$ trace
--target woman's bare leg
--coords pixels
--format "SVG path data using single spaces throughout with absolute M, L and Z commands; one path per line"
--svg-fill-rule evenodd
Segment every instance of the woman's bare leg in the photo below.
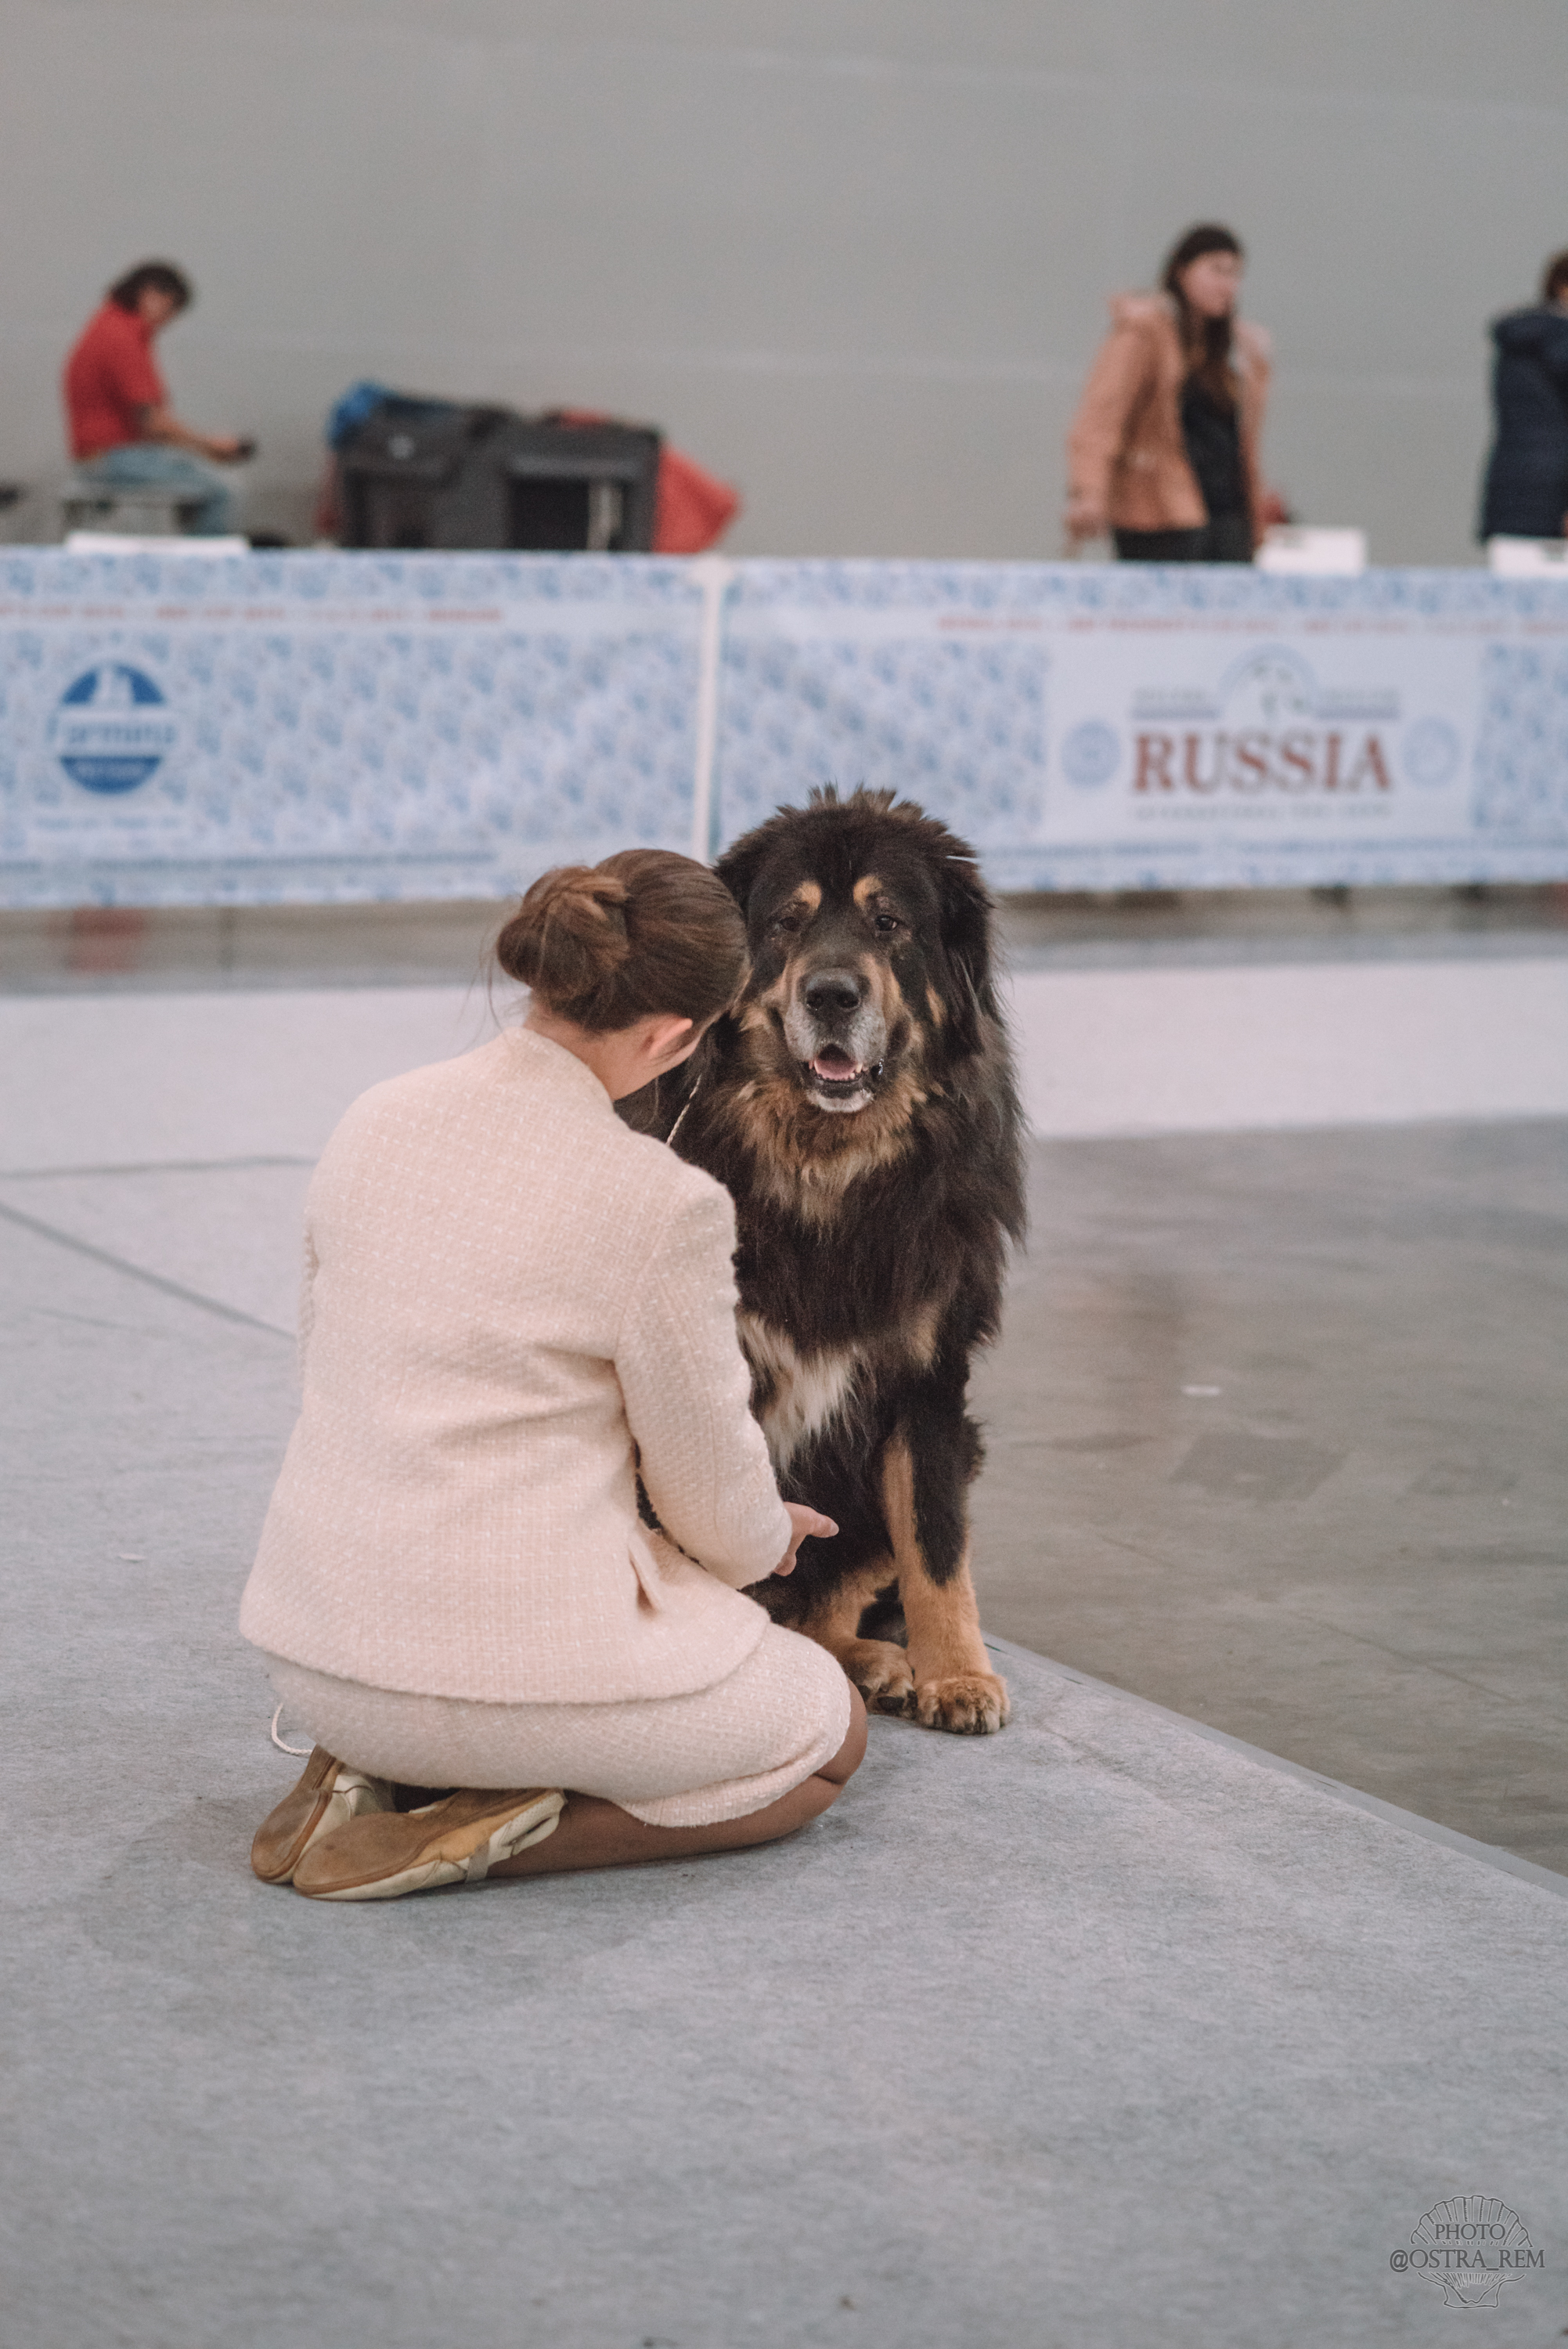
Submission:
M 829 1809 L 861 1763 L 866 1744 L 866 1713 L 859 1691 L 851 1686 L 851 1719 L 849 1732 L 838 1753 L 816 1774 L 764 1809 L 731 1820 L 682 1829 L 651 1826 L 607 1800 L 570 1793 L 557 1829 L 542 1842 L 490 1868 L 490 1878 L 528 1876 L 674 1859 L 758 1845 L 790 1835 Z

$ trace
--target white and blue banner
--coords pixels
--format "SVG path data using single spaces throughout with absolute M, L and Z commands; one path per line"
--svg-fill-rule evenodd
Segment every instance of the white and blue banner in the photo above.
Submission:
M 174 548 L 116 557 L 9 549 L 0 559 L 0 903 L 15 906 L 294 902 L 507 895 L 550 864 L 641 843 L 706 852 L 821 782 L 890 788 L 920 800 L 971 841 L 1000 889 L 1119 889 L 1568 878 L 1568 585 L 1470 572 L 1373 572 L 1354 579 L 1284 578 L 1245 569 L 360 554 L 197 556 Z
M 629 844 L 689 849 L 703 593 L 682 563 L 369 555 L 73 557 L 50 551 L 0 559 L 0 902 L 13 905 L 212 904 L 503 896 L 553 863 L 597 859 Z
M 1006 890 L 1198 888 L 1568 877 L 1568 587 L 1495 579 L 1484 572 L 1384 572 L 1336 579 L 1269 576 L 1246 567 L 751 564 L 740 565 L 727 603 L 717 779 L 724 829 L 735 833 L 814 781 L 890 786 L 913 794 L 975 843 L 992 885 Z

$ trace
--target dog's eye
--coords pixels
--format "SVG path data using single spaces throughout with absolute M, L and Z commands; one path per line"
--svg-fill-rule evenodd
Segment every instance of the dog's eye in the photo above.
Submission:
M 884 912 L 877 915 L 874 918 L 874 928 L 878 935 L 890 937 L 903 928 L 903 925 L 897 917 Z
M 788 910 L 773 917 L 769 925 L 769 930 L 773 935 L 789 936 L 795 934 L 799 929 L 800 920 L 799 914 L 792 910 Z

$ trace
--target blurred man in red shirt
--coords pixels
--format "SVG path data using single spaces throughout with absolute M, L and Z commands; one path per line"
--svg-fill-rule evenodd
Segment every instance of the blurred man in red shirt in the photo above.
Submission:
M 171 264 L 154 261 L 139 264 L 117 282 L 71 351 L 63 382 L 72 455 L 83 478 L 111 491 L 153 487 L 184 494 L 199 503 L 191 529 L 196 535 L 223 535 L 232 527 L 232 493 L 202 460 L 232 463 L 251 454 L 254 444 L 232 435 L 202 436 L 184 425 L 174 416 L 151 349 L 154 336 L 191 303 L 194 292 L 187 276 Z

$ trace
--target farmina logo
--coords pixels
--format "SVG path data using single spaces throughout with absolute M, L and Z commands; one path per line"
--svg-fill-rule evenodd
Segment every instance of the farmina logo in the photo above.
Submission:
M 68 777 L 81 787 L 101 795 L 131 792 L 150 781 L 176 745 L 179 730 L 160 687 L 144 670 L 120 662 L 103 662 L 79 675 L 66 690 L 49 725 L 50 744 Z

